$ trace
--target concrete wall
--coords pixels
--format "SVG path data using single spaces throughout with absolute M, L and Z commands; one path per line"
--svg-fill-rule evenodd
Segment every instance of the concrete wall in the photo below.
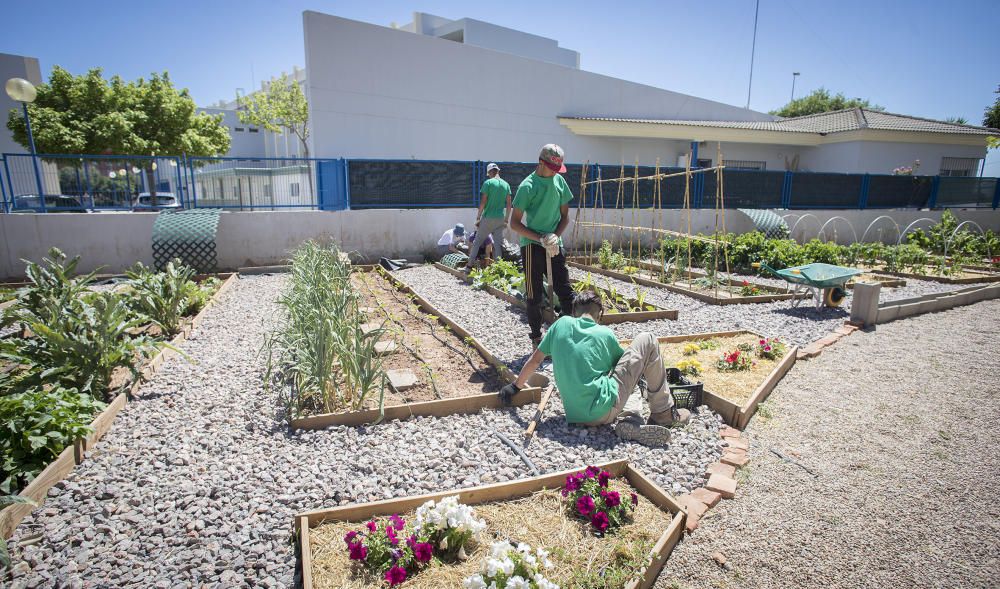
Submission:
M 216 240 L 220 267 L 227 269 L 281 263 L 289 251 L 307 239 L 335 241 L 345 250 L 359 253 L 372 260 L 384 255 L 392 257 L 417 256 L 432 249 L 442 232 L 460 221 L 471 228 L 475 218 L 474 208 L 423 210 L 374 210 L 337 212 L 295 211 L 223 213 Z M 99 214 L 0 214 L 0 278 L 23 276 L 22 258 L 39 261 L 53 245 L 70 255 L 82 255 L 80 271 L 88 271 L 104 265 L 107 272 L 121 272 L 137 261 L 152 264 L 151 236 L 156 213 L 103 213 Z M 581 212 L 581 221 L 686 230 L 688 216 L 681 211 L 665 210 L 654 219 L 650 211 L 638 211 L 633 221 L 632 211 L 608 211 L 603 214 L 587 210 Z M 811 211 L 819 224 L 836 215 L 847 217 L 860 234 L 870 221 L 886 211 Z M 955 210 L 960 220 L 973 219 L 986 229 L 1000 230 L 1000 214 L 993 211 Z M 712 233 L 715 226 L 715 213 L 711 210 L 692 211 L 692 232 Z M 579 229 L 577 242 L 573 243 L 574 228 L 572 222 L 566 233 L 568 247 L 582 247 L 586 241 L 600 241 L 601 229 L 588 227 Z M 726 217 L 727 230 L 739 233 L 753 229 L 749 219 L 737 211 L 728 211 Z M 889 211 L 900 227 L 920 215 L 939 220 L 940 212 Z M 811 220 L 800 227 L 812 226 L 804 238 L 812 238 L 820 227 Z M 611 239 L 618 231 L 606 227 L 605 238 Z M 894 241 L 893 229 L 883 233 L 887 241 Z M 576 219 L 576 210 L 571 208 L 571 218 Z M 626 232 L 623 236 L 627 244 L 630 235 Z M 846 234 L 841 228 L 838 237 Z
M 871 142 L 856 141 L 830 144 L 801 149 L 800 171 L 891 174 L 893 169 L 902 166 L 912 166 L 915 160 L 919 160 L 921 164 L 918 171 L 919 175 L 938 175 L 943 157 L 972 158 L 981 159 L 985 157 L 986 147 L 938 144 Z
M 676 142 L 620 140 L 576 136 L 558 122 L 557 116 L 605 114 L 628 117 L 771 120 L 770 115 L 575 69 L 464 44 L 312 12 L 303 13 L 308 92 L 311 110 L 313 153 L 320 157 L 345 157 L 534 161 L 541 145 L 554 141 L 565 147 L 568 161 L 633 162 L 637 156 L 645 165 L 670 156 Z

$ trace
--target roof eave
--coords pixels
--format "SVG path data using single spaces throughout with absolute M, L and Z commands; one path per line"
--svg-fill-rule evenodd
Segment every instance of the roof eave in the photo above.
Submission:
M 661 139 L 691 141 L 718 141 L 732 143 L 776 144 L 812 146 L 822 143 L 822 137 L 814 133 L 772 131 L 675 124 L 664 124 L 644 122 L 601 121 L 559 117 L 559 122 L 576 135 L 587 136 Z

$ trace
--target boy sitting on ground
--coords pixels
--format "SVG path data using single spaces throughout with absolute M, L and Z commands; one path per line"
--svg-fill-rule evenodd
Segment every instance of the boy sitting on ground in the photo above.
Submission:
M 613 424 L 618 437 L 651 446 L 665 447 L 670 441 L 670 426 L 686 424 L 690 419 L 690 411 L 674 408 L 656 338 L 647 332 L 639 334 L 627 349 L 623 349 L 611 329 L 598 324 L 604 311 L 599 295 L 589 290 L 574 295 L 573 317 L 563 316 L 550 326 L 538 347 L 528 359 L 515 382 L 504 387 L 499 394 L 505 405 L 525 385 L 529 375 L 536 371 L 546 356 L 551 355 L 556 385 L 562 398 L 567 422 L 589 426 Z M 646 381 L 650 415 L 648 421 L 642 418 L 642 395 L 633 393 L 641 377 Z

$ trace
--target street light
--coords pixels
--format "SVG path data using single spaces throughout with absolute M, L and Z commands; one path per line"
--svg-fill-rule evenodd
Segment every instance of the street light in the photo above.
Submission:
M 791 100 L 794 101 L 794 94 L 796 78 L 800 75 L 800 72 L 793 72 L 793 78 L 791 96 Z
M 45 211 L 45 204 L 42 186 L 41 176 L 37 160 L 36 150 L 30 123 L 30 118 L 28 113 L 27 104 L 34 102 L 37 96 L 36 90 L 33 84 L 27 80 L 20 78 L 12 78 L 7 80 L 5 86 L 5 90 L 8 96 L 14 101 L 21 102 L 27 131 L 39 198 L 41 203 L 42 210 Z

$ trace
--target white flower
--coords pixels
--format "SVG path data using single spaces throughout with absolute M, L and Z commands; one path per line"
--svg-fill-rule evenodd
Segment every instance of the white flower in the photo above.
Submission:
M 522 554 L 523 561 L 530 567 L 534 569 L 537 565 L 537 560 L 535 556 L 534 556 L 530 552 Z
M 517 575 L 511 577 L 507 580 L 506 587 L 508 589 L 530 589 L 530 585 L 529 581 Z
M 487 587 L 482 576 L 478 574 L 470 576 L 463 581 L 463 589 L 486 589 Z
M 461 546 L 458 551 L 457 556 L 458 559 L 463 561 L 468 559 L 468 555 L 466 553 L 464 549 L 464 546 Z
M 529 554 L 531 550 L 529 545 L 525 543 L 522 542 L 518 544 L 517 548 L 518 552 L 522 553 L 523 554 Z
M 448 548 L 448 538 L 444 537 L 439 544 L 439 548 L 442 550 L 447 550 Z
M 490 554 L 491 558 L 501 558 L 514 548 L 507 540 L 501 540 L 496 542 L 491 545 Z
M 515 563 L 509 558 L 505 558 L 501 563 L 500 568 L 504 574 L 508 576 L 512 575 L 515 567 Z
M 484 566 L 484 571 L 487 577 L 491 578 L 497 576 L 498 572 L 502 571 L 504 563 L 500 560 L 494 558 L 490 558 L 485 561 Z
M 533 578 L 534 581 L 538 589 L 559 589 L 558 585 L 546 579 L 542 574 L 538 573 Z

